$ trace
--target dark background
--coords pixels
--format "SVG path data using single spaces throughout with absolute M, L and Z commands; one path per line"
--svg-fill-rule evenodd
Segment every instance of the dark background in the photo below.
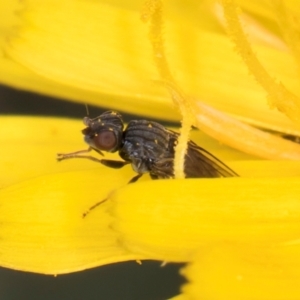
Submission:
M 179 274 L 180 264 L 171 264 L 161 267 L 161 262 L 149 261 L 144 261 L 141 266 L 135 262 L 129 262 L 114 264 L 75 273 L 56 276 L 58 277 L 17 271 L 0 268 L 0 300 L 38 299 L 49 300 L 60 299 L 73 300 L 82 299 L 89 300 L 93 299 L 116 300 L 120 299 L 125 300 L 147 300 L 166 299 L 179 294 L 180 285 L 185 281 Z M 21 115 L 56 116 L 78 118 L 79 123 L 86 114 L 86 110 L 84 105 L 55 99 L 53 98 L 13 89 L 0 85 L 0 114 L 4 115 L 8 114 Z M 89 112 L 91 117 L 95 117 L 110 108 L 104 108 L 94 107 L 89 105 Z M 130 115 L 124 115 L 124 120 L 127 121 L 135 117 Z

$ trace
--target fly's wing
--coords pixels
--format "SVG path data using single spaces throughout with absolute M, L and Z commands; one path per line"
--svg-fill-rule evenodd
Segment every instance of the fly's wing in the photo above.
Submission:
M 229 177 L 235 177 L 239 175 L 236 173 L 221 161 L 213 155 L 193 142 L 191 140 L 188 144 L 187 152 L 185 158 L 184 172 L 186 178 L 206 178 Z M 160 178 L 174 178 L 174 159 L 175 153 L 174 151 L 178 136 L 176 132 L 169 131 L 170 135 L 170 145 L 165 157 L 155 160 L 151 165 L 151 169 L 150 174 L 153 179 Z
M 203 178 L 226 177 L 235 177 L 239 175 L 236 173 L 225 164 L 213 155 L 193 142 L 191 140 L 188 144 L 187 152 L 185 158 L 185 165 L 184 170 L 187 178 L 199 178 L 203 177 Z

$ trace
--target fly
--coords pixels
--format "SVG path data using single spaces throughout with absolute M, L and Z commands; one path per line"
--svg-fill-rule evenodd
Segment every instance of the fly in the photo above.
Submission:
M 174 178 L 174 164 L 175 150 L 179 134 L 168 129 L 156 122 L 144 120 L 134 120 L 130 121 L 125 129 L 122 117 L 119 113 L 112 111 L 108 111 L 93 119 L 86 117 L 82 120 L 86 127 L 82 131 L 85 142 L 89 145 L 88 149 L 66 154 L 58 154 L 58 161 L 71 158 L 83 158 L 98 162 L 108 167 L 118 169 L 130 164 L 137 175 L 132 178 L 129 183 L 136 182 L 144 173 L 149 173 L 152 179 L 161 179 Z M 239 175 L 213 155 L 193 142 L 189 140 L 185 157 L 184 173 L 186 178 L 203 178 L 234 177 Z M 102 151 L 111 152 L 118 152 L 122 160 L 116 160 L 102 159 L 84 154 L 94 150 L 103 156 Z

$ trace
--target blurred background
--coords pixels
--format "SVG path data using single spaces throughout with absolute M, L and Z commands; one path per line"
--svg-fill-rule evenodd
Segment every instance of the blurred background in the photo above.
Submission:
M 0 300 L 38 299 L 49 300 L 59 299 L 72 300 L 82 299 L 89 300 L 93 299 L 116 300 L 120 299 L 125 300 L 150 300 L 167 299 L 180 293 L 180 287 L 184 282 L 184 278 L 179 275 L 179 269 L 184 265 L 180 264 L 168 264 L 162 267 L 161 262 L 149 261 L 145 261 L 140 265 L 135 262 L 128 262 L 109 265 L 75 273 L 57 276 L 57 277 L 17 271 L 3 268 L 0 268 Z M 0 114 L 5 115 L 11 114 L 16 115 L 57 116 L 62 117 L 77 118 L 78 122 L 82 122 L 82 118 L 86 115 L 86 110 L 85 106 L 40 95 L 13 89 L 0 85 Z M 110 108 L 103 108 L 88 106 L 91 118 L 97 116 Z M 126 122 L 135 116 L 123 115 Z M 79 131 L 79 139 L 82 138 Z

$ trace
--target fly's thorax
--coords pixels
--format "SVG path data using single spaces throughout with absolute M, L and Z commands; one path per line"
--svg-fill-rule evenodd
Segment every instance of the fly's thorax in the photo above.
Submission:
M 174 153 L 170 152 L 170 141 L 172 133 L 163 126 L 157 123 L 144 120 L 134 120 L 129 123 L 123 134 L 123 145 L 118 154 L 125 160 L 131 162 L 133 170 L 139 173 L 145 173 L 151 171 L 152 163 L 164 157 L 173 157 Z
M 168 131 L 165 127 L 155 122 L 151 122 L 144 120 L 135 120 L 130 122 L 124 132 L 123 137 L 123 145 L 121 150 L 120 148 L 120 156 L 125 159 L 130 160 L 134 158 L 142 158 L 146 157 L 153 160 L 157 159 L 162 157 L 169 156 L 170 148 L 170 141 L 172 138 L 172 132 Z

